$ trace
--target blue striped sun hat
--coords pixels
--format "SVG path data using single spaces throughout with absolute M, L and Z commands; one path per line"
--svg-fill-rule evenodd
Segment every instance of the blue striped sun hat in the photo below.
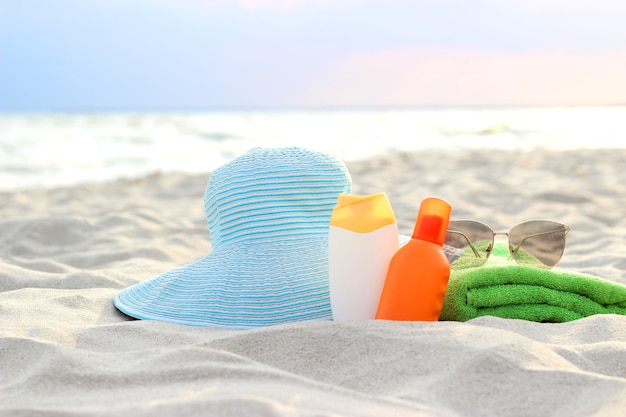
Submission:
M 328 282 L 328 232 L 331 213 L 339 194 L 350 192 L 350 176 L 344 164 L 330 155 L 299 148 L 254 148 L 213 172 L 206 188 L 204 200 L 212 252 L 203 258 L 122 290 L 114 299 L 115 306 L 124 313 L 135 318 L 172 322 L 186 325 L 227 327 L 245 329 L 306 320 L 331 318 Z

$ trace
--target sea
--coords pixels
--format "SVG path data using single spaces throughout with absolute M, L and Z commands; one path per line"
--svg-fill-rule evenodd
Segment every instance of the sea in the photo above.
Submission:
M 470 149 L 528 151 L 539 149 L 557 150 L 626 148 L 626 106 L 602 107 L 460 108 L 350 109 L 307 110 L 239 110 L 176 112 L 84 112 L 36 114 L 0 113 L 0 191 L 13 191 L 42 187 L 61 187 L 126 178 L 135 178 L 157 173 L 201 173 L 211 171 L 254 147 L 276 147 L 291 146 L 304 147 L 329 153 L 345 161 L 364 159 L 382 155 L 427 150 L 462 152 Z

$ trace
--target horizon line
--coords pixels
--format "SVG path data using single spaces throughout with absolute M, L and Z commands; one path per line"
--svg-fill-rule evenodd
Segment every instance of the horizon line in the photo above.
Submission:
M 0 109 L 0 115 L 23 114 L 21 115 L 68 114 L 124 113 L 128 114 L 139 113 L 173 113 L 242 112 L 303 112 L 350 111 L 397 111 L 420 110 L 459 110 L 463 109 L 478 110 L 517 109 L 580 108 L 597 108 L 626 107 L 626 103 L 590 104 L 551 104 L 547 105 L 533 104 L 502 104 L 434 105 L 399 105 L 395 106 L 383 105 L 339 105 L 317 106 L 218 106 L 177 108 L 137 108 L 125 107 L 115 108 L 53 109 L 49 110 L 41 109 L 20 110 Z

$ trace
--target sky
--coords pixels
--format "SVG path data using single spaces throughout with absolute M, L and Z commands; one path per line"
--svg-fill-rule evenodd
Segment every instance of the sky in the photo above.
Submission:
M 0 0 L 0 112 L 109 111 L 130 111 L 376 107 L 625 105 L 626 97 L 626 0 L 154 0 Z

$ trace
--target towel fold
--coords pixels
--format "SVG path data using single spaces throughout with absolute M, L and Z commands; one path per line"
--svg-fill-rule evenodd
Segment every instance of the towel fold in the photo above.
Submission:
M 626 315 L 626 287 L 597 277 L 556 269 L 546 269 L 507 263 L 495 262 L 479 267 L 452 271 L 445 298 L 440 320 L 466 321 L 479 316 L 492 316 L 541 322 L 566 322 L 597 314 L 615 314 Z

